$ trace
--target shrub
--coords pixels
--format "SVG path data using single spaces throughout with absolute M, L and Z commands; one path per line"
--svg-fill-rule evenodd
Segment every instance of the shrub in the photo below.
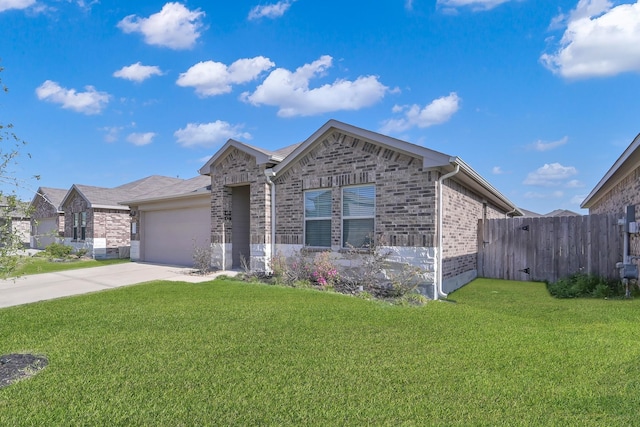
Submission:
M 396 264 L 394 268 L 389 260 L 392 251 L 382 249 L 379 239 L 371 239 L 372 245 L 366 250 L 350 247 L 345 256 L 350 262 L 350 268 L 342 275 L 343 279 L 341 285 L 351 293 L 355 293 L 360 289 L 371 293 L 375 298 L 392 299 L 400 298 L 405 295 L 414 294 L 418 295 L 417 289 L 423 278 L 423 272 L 420 268 L 403 264 Z
M 584 298 L 588 297 L 599 298 L 621 297 L 625 295 L 625 289 L 620 280 L 610 279 L 582 273 L 577 273 L 566 278 L 561 279 L 553 283 L 547 283 L 547 288 L 550 294 L 557 298 Z
M 339 280 L 339 275 L 337 266 L 334 263 L 335 259 L 330 251 L 325 251 L 320 253 L 316 254 L 311 267 L 311 279 L 317 284 L 322 287 L 333 287 L 335 283 Z
M 46 256 L 53 258 L 58 258 L 62 259 L 66 258 L 70 256 L 73 250 L 73 248 L 60 243 L 50 243 L 45 249 Z
M 76 254 L 77 258 L 81 258 L 85 256 L 86 256 L 89 251 L 87 248 L 80 248 L 75 251 L 75 256 Z
M 301 288 L 313 287 L 357 296 L 364 299 L 386 299 L 393 303 L 397 302 L 406 305 L 422 305 L 427 299 L 417 292 L 417 288 L 424 278 L 424 272 L 419 268 L 397 264 L 393 269 L 388 259 L 392 252 L 383 250 L 373 245 L 368 248 L 351 248 L 343 253 L 343 262 L 339 262 L 336 254 L 330 251 L 314 252 L 303 248 L 287 257 L 278 252 L 271 258 L 269 268 L 271 273 L 267 276 L 254 273 L 244 275 L 248 279 L 257 279 L 263 282 Z
M 207 274 L 211 269 L 211 263 L 212 249 L 209 247 L 200 247 L 194 246 L 193 255 L 194 269 L 196 269 L 197 273 L 203 275 Z

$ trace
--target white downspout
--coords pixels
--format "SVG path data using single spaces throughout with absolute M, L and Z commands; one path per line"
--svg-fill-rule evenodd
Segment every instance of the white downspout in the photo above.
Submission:
M 443 181 L 453 176 L 459 172 L 460 168 L 459 164 L 455 163 L 455 168 L 453 171 L 442 176 L 437 180 L 438 184 L 438 237 L 437 260 L 437 274 L 434 292 L 434 300 L 438 300 L 441 297 L 446 298 L 447 294 L 443 292 L 442 286 L 443 278 L 442 269 L 443 271 L 443 194 Z
M 273 258 L 275 254 L 276 218 L 276 188 L 275 183 L 270 179 L 276 176 L 276 174 L 271 167 L 264 171 L 266 177 L 267 183 L 270 185 L 271 193 L 271 252 L 269 262 L 269 266 L 273 266 Z
M 515 214 L 518 210 L 517 206 L 516 208 L 515 208 L 511 211 L 505 213 L 505 218 L 509 218 L 510 214 L 511 216 L 515 215 Z

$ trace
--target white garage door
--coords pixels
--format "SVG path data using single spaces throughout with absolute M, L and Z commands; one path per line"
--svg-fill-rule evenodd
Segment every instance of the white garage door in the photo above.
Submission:
M 44 249 L 50 244 L 55 242 L 58 235 L 58 227 L 56 218 L 42 218 L 37 220 L 37 224 L 35 225 L 34 240 L 34 248 L 39 249 Z
M 192 267 L 194 264 L 193 257 L 194 247 L 201 247 L 208 248 L 210 244 L 211 216 L 210 206 L 194 208 L 143 212 L 141 219 L 141 256 L 143 261 L 157 263 Z

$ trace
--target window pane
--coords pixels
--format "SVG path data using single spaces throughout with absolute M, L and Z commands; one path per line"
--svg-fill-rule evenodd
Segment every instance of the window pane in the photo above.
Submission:
M 375 186 L 367 186 L 365 187 L 358 187 L 344 188 L 343 193 L 343 217 L 373 217 L 375 214 Z
M 331 247 L 331 220 L 307 220 L 305 226 L 305 246 L 322 247 Z
M 343 247 L 353 247 L 357 248 L 370 247 L 372 242 L 374 230 L 374 219 L 345 219 L 343 222 Z
M 331 217 L 331 190 L 320 190 L 316 191 L 307 191 L 304 193 L 305 211 L 305 218 L 310 218 Z

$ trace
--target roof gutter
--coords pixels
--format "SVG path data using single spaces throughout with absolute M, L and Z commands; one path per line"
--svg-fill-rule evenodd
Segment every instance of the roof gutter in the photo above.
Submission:
M 453 171 L 442 176 L 437 180 L 438 184 L 438 244 L 436 256 L 437 257 L 436 266 L 436 282 L 434 288 L 434 300 L 438 300 L 439 297 L 446 298 L 447 294 L 443 290 L 443 216 L 443 181 L 457 174 L 460 170 L 460 165 L 457 158 L 450 158 L 450 164 L 455 167 Z
M 270 209 L 271 211 L 271 240 L 270 244 L 271 248 L 270 254 L 268 258 L 269 266 L 265 266 L 265 269 L 272 271 L 273 262 L 273 258 L 275 254 L 275 246 L 276 224 L 276 188 L 275 183 L 271 180 L 276 177 L 276 173 L 273 168 L 269 168 L 264 171 L 267 183 L 269 184 L 271 191 L 270 193 L 271 197 Z
M 450 157 L 450 164 L 454 165 L 455 164 L 459 165 L 461 170 L 468 176 L 482 187 L 487 190 L 508 208 L 512 208 L 514 209 L 508 213 L 517 216 L 522 216 L 523 214 L 512 202 L 484 178 L 461 159 L 458 157 Z

